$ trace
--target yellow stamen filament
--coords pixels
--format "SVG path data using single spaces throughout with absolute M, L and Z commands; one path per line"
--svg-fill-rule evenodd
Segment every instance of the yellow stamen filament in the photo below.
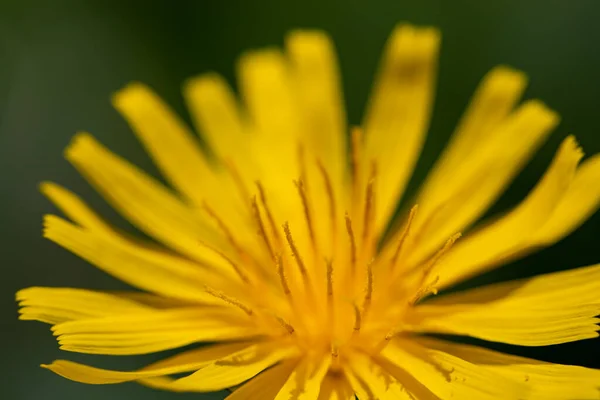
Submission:
M 436 276 L 433 281 L 426 285 L 418 289 L 414 296 L 410 299 L 408 303 L 412 305 L 416 304 L 417 302 L 425 297 L 430 294 L 436 295 L 438 292 L 436 285 L 439 280 L 439 276 Z
M 361 327 L 361 323 L 362 318 L 361 316 L 361 312 L 359 308 L 356 304 L 353 304 L 354 312 L 355 316 L 355 320 L 353 329 L 357 332 L 360 331 Z
M 236 299 L 226 295 L 224 293 L 215 290 L 205 285 L 205 291 L 209 294 L 219 299 L 220 299 L 229 304 L 237 307 L 243 311 L 250 316 L 254 315 L 253 314 L 253 310 Z
M 257 187 L 259 193 L 259 197 L 268 220 L 270 228 L 274 237 L 275 245 L 280 248 L 281 246 L 281 239 L 279 235 L 279 231 L 276 224 L 272 213 L 268 205 L 264 188 L 260 182 L 256 181 L 255 183 Z
M 281 255 L 279 255 L 275 258 L 276 262 L 277 273 L 280 279 L 281 285 L 283 290 L 287 297 L 288 296 L 289 296 L 291 292 L 285 275 L 283 261 Z
M 275 319 L 279 322 L 281 326 L 285 328 L 286 330 L 290 335 L 294 333 L 295 331 L 294 327 L 282 318 L 276 315 L 274 315 Z
M 362 237 L 363 241 L 363 245 L 368 248 L 370 243 L 369 242 L 371 238 L 371 232 L 374 220 L 375 212 L 375 190 L 374 186 L 377 172 L 375 163 L 373 162 L 371 167 L 371 171 L 369 179 L 366 190 L 365 199 L 365 203 L 363 227 L 363 233 Z
M 434 267 L 439 261 L 450 249 L 453 245 L 462 235 L 461 233 L 456 233 L 449 238 L 444 245 L 429 261 L 424 269 L 423 275 L 425 279 Z
M 327 272 L 327 291 L 328 301 L 332 301 L 331 300 L 333 296 L 333 264 L 332 260 L 325 260 L 326 264 Z
M 405 242 L 410 232 L 411 225 L 418 208 L 418 205 L 416 205 L 411 208 L 406 224 L 406 225 L 400 237 L 395 251 L 391 261 L 391 268 L 393 269 L 396 265 L 402 250 Z
M 351 274 L 355 273 L 357 258 L 357 252 L 356 243 L 351 220 L 347 212 L 345 216 L 346 229 L 349 237 L 350 245 L 351 268 Z
M 367 263 L 367 279 L 366 290 L 363 308 L 363 312 L 366 313 L 371 305 L 373 292 L 373 275 L 372 262 Z
M 257 202 L 256 196 L 253 196 L 251 204 L 252 206 L 253 215 L 257 224 L 258 228 L 258 233 L 265 245 L 272 259 L 274 260 L 276 256 L 266 231 L 260 212 Z
M 436 285 L 439 280 L 439 276 L 435 277 L 432 281 L 426 284 L 426 282 L 431 272 L 437 263 L 450 249 L 455 242 L 461 237 L 461 233 L 456 233 L 448 239 L 444 245 L 429 261 L 423 269 L 421 273 L 421 278 L 417 287 L 418 288 L 414 296 L 409 300 L 409 304 L 413 305 L 420 300 L 429 294 L 437 294 L 437 290 Z
M 304 182 L 301 178 L 300 180 L 294 181 L 296 187 L 302 203 L 305 218 L 311 241 L 313 248 L 316 248 L 316 242 L 314 228 L 311 211 L 309 205 L 306 189 Z
M 210 217 L 215 221 L 219 228 L 223 233 L 226 237 L 231 246 L 237 251 L 241 258 L 246 259 L 248 258 L 248 254 L 244 251 L 240 244 L 236 241 L 234 236 L 232 232 L 225 223 L 205 201 L 203 207 Z
M 385 341 L 388 341 L 392 339 L 393 337 L 398 335 L 398 334 L 402 331 L 397 328 L 392 328 L 385 336 Z
M 248 275 L 240 268 L 238 264 L 233 261 L 232 259 L 222 252 L 214 247 L 200 240 L 200 244 L 205 247 L 212 251 L 219 256 L 229 264 L 245 283 L 249 283 L 250 281 Z
M 284 231 L 286 239 L 294 257 L 302 275 L 306 280 L 308 277 L 308 272 L 304 263 L 299 253 L 294 241 L 289 227 L 289 223 L 287 221 L 283 226 Z
M 333 343 L 331 345 L 331 354 L 334 359 L 332 360 L 334 363 L 338 361 L 339 354 L 339 350 L 337 345 Z

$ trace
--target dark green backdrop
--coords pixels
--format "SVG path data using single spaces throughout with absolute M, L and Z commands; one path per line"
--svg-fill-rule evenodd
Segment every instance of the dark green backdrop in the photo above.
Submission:
M 280 43 L 285 32 L 293 27 L 315 27 L 327 29 L 336 41 L 340 56 L 351 123 L 358 123 L 383 42 L 395 23 L 402 20 L 439 26 L 444 34 L 439 86 L 431 132 L 415 178 L 420 180 L 443 146 L 478 80 L 493 66 L 502 62 L 524 70 L 532 77 L 528 96 L 540 97 L 564 116 L 561 126 L 494 208 L 499 211 L 517 202 L 538 179 L 561 139 L 568 133 L 575 133 L 588 154 L 600 151 L 598 108 L 600 101 L 600 2 L 595 0 L 405 1 L 325 0 L 285 1 L 281 0 L 191 1 L 0 1 L 0 201 L 1 276 L 0 285 L 0 398 L 10 400 L 35 399 L 218 399 L 224 395 L 185 395 L 156 392 L 133 384 L 110 386 L 86 386 L 66 381 L 37 366 L 61 356 L 124 369 L 138 367 L 154 357 L 122 358 L 84 357 L 60 352 L 46 325 L 17 321 L 14 291 L 30 285 L 67 286 L 116 289 L 123 285 L 41 238 L 41 215 L 55 210 L 37 191 L 38 181 L 53 179 L 79 192 L 116 223 L 123 224 L 62 158 L 62 150 L 76 130 L 89 130 L 112 149 L 154 173 L 154 168 L 108 101 L 110 94 L 132 80 L 145 81 L 184 113 L 178 87 L 185 78 L 208 70 L 218 70 L 231 79 L 236 56 L 245 49 Z M 600 216 L 595 216 L 576 233 L 552 248 L 476 280 L 480 283 L 591 264 L 600 261 Z M 553 361 L 600 367 L 598 339 L 564 346 L 535 349 L 501 348 Z

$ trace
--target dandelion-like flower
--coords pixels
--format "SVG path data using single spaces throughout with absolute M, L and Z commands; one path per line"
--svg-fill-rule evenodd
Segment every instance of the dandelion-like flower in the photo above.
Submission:
M 141 291 L 105 292 L 71 288 L 28 288 L 17 293 L 22 318 L 50 323 L 62 349 L 78 353 L 118 355 L 146 354 L 203 342 L 209 343 L 134 371 L 120 372 L 59 360 L 43 367 L 72 380 L 93 384 L 111 384 L 130 381 L 165 390 L 203 392 L 234 388 L 228 399 L 500 399 L 598 399 L 600 371 L 580 367 L 552 364 L 443 340 L 425 333 L 460 335 L 523 346 L 544 346 L 597 337 L 600 308 L 600 265 L 586 267 L 434 297 L 439 290 L 555 242 L 571 232 L 596 210 L 600 200 L 600 157 L 594 156 L 581 163 L 582 152 L 572 137 L 566 137 L 541 180 L 521 203 L 501 216 L 471 229 L 559 122 L 556 114 L 536 99 L 518 104 L 526 83 L 524 74 L 504 66 L 492 70 L 483 80 L 443 155 L 404 214 L 390 222 L 425 139 L 433 97 L 439 41 L 436 29 L 400 25 L 388 42 L 365 118 L 359 127 L 347 128 L 332 42 L 319 31 L 297 31 L 288 35 L 284 52 L 272 49 L 245 54 L 239 62 L 240 103 L 221 77 L 211 73 L 186 82 L 183 92 L 193 120 L 209 148 L 201 148 L 190 129 L 148 87 L 134 82 L 112 99 L 171 186 L 167 187 L 102 146 L 88 133 L 79 133 L 66 151 L 66 157 L 117 211 L 154 241 L 133 237 L 108 224 L 76 195 L 53 183 L 44 183 L 41 190 L 71 221 L 51 215 L 44 219 L 44 236 Z

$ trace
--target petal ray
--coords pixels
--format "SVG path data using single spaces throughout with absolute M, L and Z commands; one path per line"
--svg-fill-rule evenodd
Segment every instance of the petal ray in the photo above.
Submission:
M 490 132 L 479 132 L 483 135 L 475 149 L 461 154 L 463 162 L 441 159 L 440 172 L 434 172 L 433 179 L 426 183 L 416 201 L 420 208 L 413 223 L 413 233 L 419 239 L 408 261 L 412 266 L 436 250 L 454 233 L 463 231 L 479 218 L 499 196 L 507 185 L 522 168 L 557 124 L 559 119 L 557 115 L 538 101 L 529 101 L 492 128 Z M 447 167 L 444 162 L 451 163 Z
M 97 368 L 65 360 L 57 360 L 50 364 L 42 366 L 68 379 L 83 383 L 92 384 L 114 384 L 137 380 L 150 377 L 174 374 L 198 369 L 203 367 L 218 359 L 239 351 L 244 348 L 249 346 L 251 343 L 243 343 L 221 344 L 188 351 L 150 365 L 139 370 L 128 372 L 109 370 Z
M 577 165 L 583 155 L 573 137 L 568 137 L 563 141 L 552 163 L 536 186 L 520 204 L 504 216 L 461 239 L 436 266 L 432 272 L 433 276 L 439 276 L 439 286 L 443 287 L 490 268 L 513 253 L 520 251 L 520 247 L 530 239 L 549 220 L 557 205 L 567 192 L 574 178 Z
M 44 236 L 92 263 L 106 272 L 132 285 L 164 296 L 196 301 L 203 303 L 215 303 L 215 299 L 200 288 L 207 284 L 219 288 L 227 282 L 228 286 L 235 285 L 235 281 L 227 279 L 227 275 L 218 274 L 210 269 L 181 257 L 154 249 L 138 246 L 116 236 L 99 235 L 74 225 L 58 217 L 49 215 L 45 219 L 45 227 Z
M 317 357 L 305 356 L 294 369 L 288 379 L 274 399 L 277 400 L 285 400 L 289 399 L 300 400 L 317 400 L 321 387 L 321 383 L 328 370 L 331 363 L 331 357 Z
M 214 308 L 210 309 L 194 307 L 194 308 L 164 310 L 78 320 L 61 323 L 52 328 L 63 350 L 92 354 L 106 354 L 121 355 L 144 354 L 180 347 L 197 342 L 248 338 L 258 334 L 257 330 L 241 311 L 236 313 L 235 309 Z
M 390 363 L 409 373 L 436 396 L 442 399 L 486 399 L 491 400 L 500 398 L 515 399 L 527 398 L 527 388 L 523 384 L 493 373 L 467 361 L 448 353 L 420 345 L 416 340 L 404 338 L 394 338 L 382 351 L 381 356 Z
M 101 292 L 82 289 L 66 288 L 31 287 L 20 291 L 15 295 L 20 307 L 20 319 L 27 320 L 36 320 L 51 324 L 56 324 L 73 320 L 89 318 L 128 314 L 151 311 L 152 308 L 120 296 Z
M 598 398 L 600 394 L 600 371 L 577 366 L 554 364 L 526 358 L 501 353 L 479 347 L 448 342 L 431 339 L 420 339 L 421 343 L 430 348 L 446 352 L 465 360 L 500 376 L 512 379 L 519 382 L 524 382 L 530 390 L 527 399 L 534 400 L 573 400 Z
M 394 31 L 386 46 L 378 77 L 369 102 L 368 109 L 363 122 L 365 137 L 362 178 L 365 186 L 371 162 L 375 161 L 378 174 L 376 206 L 377 214 L 375 225 L 378 232 L 384 229 L 410 176 L 424 141 L 432 105 L 440 36 L 438 32 L 431 28 L 417 28 L 406 25 L 399 25 Z
M 196 212 L 177 198 L 164 187 L 124 160 L 111 153 L 88 134 L 78 134 L 66 152 L 67 157 L 90 182 L 94 184 L 103 196 L 112 203 L 114 207 L 139 228 L 160 241 L 189 256 L 201 260 L 206 260 L 206 253 L 198 243 L 200 239 L 223 248 L 223 242 L 212 228 L 198 216 Z
M 263 372 L 240 387 L 227 397 L 226 400 L 255 400 L 274 399 L 292 372 L 296 364 L 296 361 L 286 361 Z
M 416 307 L 412 312 L 419 321 L 415 326 L 421 331 L 447 333 L 471 336 L 487 340 L 527 346 L 536 346 L 549 345 L 597 337 L 600 308 L 598 294 L 600 290 L 600 264 L 572 270 L 543 275 L 528 279 L 486 286 L 467 291 L 440 297 Z
M 168 382 L 164 382 L 164 389 L 181 391 L 204 392 L 217 391 L 239 385 L 280 361 L 293 356 L 297 350 L 284 343 L 276 341 L 258 343 L 247 348 L 218 360 L 188 376 Z

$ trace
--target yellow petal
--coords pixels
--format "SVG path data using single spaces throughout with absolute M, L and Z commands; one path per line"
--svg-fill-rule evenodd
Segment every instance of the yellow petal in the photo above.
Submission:
M 292 372 L 296 365 L 296 361 L 286 361 L 263 372 L 256 377 L 252 379 L 236 390 L 225 399 L 227 400 L 257 400 L 274 399 Z
M 600 371 L 579 366 L 561 365 L 500 353 L 483 348 L 431 339 L 419 339 L 427 347 L 446 352 L 469 362 L 500 376 L 524 383 L 528 390 L 527 399 L 536 400 L 573 400 L 598 398 L 600 391 L 598 383 L 600 379 Z
M 560 240 L 575 230 L 591 216 L 600 206 L 600 186 L 596 183 L 600 181 L 600 156 L 593 156 L 583 162 L 576 172 L 572 182 L 568 190 L 561 199 L 545 224 L 532 235 L 528 240 L 524 241 L 503 258 L 492 262 L 487 268 L 522 257 L 543 247 L 548 246 Z
M 181 257 L 155 249 L 138 246 L 116 235 L 109 236 L 96 234 L 88 230 L 76 226 L 56 216 L 46 216 L 44 236 L 92 263 L 104 271 L 136 287 L 164 296 L 189 300 L 205 303 L 214 303 L 219 301 L 201 289 L 206 285 L 220 289 L 226 282 L 229 288 L 236 282 L 222 275 L 222 270 L 215 271 Z
M 198 303 L 192 301 L 160 296 L 148 293 L 136 291 L 109 291 L 108 293 L 124 299 L 130 300 L 143 305 L 156 309 L 182 308 L 189 306 L 198 305 Z
M 206 251 L 198 244 L 200 240 L 221 245 L 219 237 L 207 224 L 202 222 L 192 209 L 179 200 L 163 186 L 124 160 L 111 153 L 88 134 L 78 134 L 66 152 L 66 156 L 115 208 L 139 228 L 160 241 L 189 256 L 199 260 L 206 260 Z
M 75 194 L 61 186 L 51 182 L 43 182 L 40 186 L 41 192 L 48 198 L 66 215 L 73 221 L 86 228 L 92 229 L 99 233 L 113 234 L 116 230 L 100 217 L 86 204 Z
M 287 183 L 298 176 L 298 164 L 297 157 L 301 125 L 301 120 L 296 99 L 293 94 L 293 90 L 289 67 L 281 51 L 273 50 L 264 50 L 245 54 L 239 61 L 238 70 L 240 90 L 255 134 L 255 158 L 259 164 L 262 173 L 276 177 Z M 262 174 L 259 179 L 264 180 Z
M 304 400 L 317 400 L 319 395 L 322 381 L 329 368 L 331 361 L 331 357 L 324 357 L 314 358 L 310 356 L 305 356 L 297 365 L 275 398 L 275 400 L 285 400 L 289 399 Z
M 303 163 L 304 184 L 307 189 L 307 196 L 312 206 L 314 230 L 320 250 L 328 257 L 333 257 L 333 247 L 332 242 L 336 232 L 344 228 L 339 225 L 342 210 L 349 210 L 349 204 L 345 202 L 347 190 L 346 129 L 346 119 L 334 46 L 330 39 L 324 32 L 312 30 L 304 30 L 291 32 L 286 38 L 287 55 L 290 61 L 294 92 L 297 98 L 302 125 L 301 141 L 305 151 Z M 323 171 L 327 171 L 328 182 L 324 183 Z
M 452 162 L 449 152 L 449 165 L 445 165 L 446 159 L 442 157 L 437 171 L 433 172 L 433 177 L 424 187 L 416 202 L 419 206 L 419 211 L 416 215 L 411 230 L 419 240 L 409 259 L 409 264 L 414 265 L 441 247 L 448 237 L 457 232 L 461 232 L 479 218 L 498 197 L 535 152 L 558 122 L 558 116 L 538 101 L 531 101 L 526 103 L 495 127 L 488 127 L 488 131 L 479 132 L 482 136 L 473 148 L 461 154 L 462 160 Z M 481 106 L 489 108 L 489 104 Z M 489 122 L 484 119 L 480 123 Z
M 521 72 L 505 67 L 496 67 L 485 76 L 481 82 L 461 120 L 444 151 L 433 168 L 421 190 L 423 196 L 443 184 L 445 179 L 451 178 L 456 169 L 463 163 L 469 163 L 472 157 L 477 157 L 480 146 L 490 140 L 490 134 L 503 132 L 497 129 L 499 125 L 503 123 L 521 96 L 526 85 L 526 77 Z
M 598 209 L 600 202 L 600 163 L 600 156 L 596 155 L 584 161 L 577 171 L 569 190 L 561 200 L 548 221 L 534 236 L 531 240 L 531 246 L 549 245 L 559 240 L 570 233 L 574 230 Z
M 193 120 L 198 129 L 219 158 L 227 162 L 235 161 L 235 165 L 241 168 L 237 171 L 246 178 L 244 183 L 249 184 L 258 177 L 251 155 L 247 150 L 248 144 L 253 138 L 243 120 L 234 94 L 223 78 L 217 74 L 209 73 L 190 80 L 186 83 L 183 89 L 184 95 Z
M 286 37 L 286 50 L 291 62 L 292 75 L 295 83 L 294 88 L 299 98 L 299 106 L 301 110 L 305 132 L 303 136 L 303 141 L 307 147 L 327 168 L 337 186 L 342 184 L 346 167 L 345 155 L 346 151 L 346 118 L 343 105 L 338 68 L 333 44 L 330 39 L 325 33 L 318 31 L 294 31 Z
M 506 215 L 459 240 L 452 248 L 438 263 L 432 272 L 432 276 L 439 276 L 439 287 L 448 285 L 497 265 L 498 261 L 509 257 L 511 253 L 520 251 L 521 246 L 529 240 L 549 219 L 563 196 L 567 193 L 568 189 L 574 178 L 577 165 L 583 154 L 572 136 L 563 141 L 552 163 L 542 178 L 524 201 Z
M 327 374 L 323 380 L 318 400 L 352 400 L 356 399 L 354 391 L 343 374 Z
M 204 392 L 216 391 L 232 387 L 252 378 L 278 362 L 294 355 L 297 350 L 282 342 L 272 341 L 271 342 L 259 343 L 220 359 L 188 376 L 169 382 L 165 382 L 164 389 L 181 391 Z
M 401 338 L 395 338 L 382 350 L 381 355 L 387 361 L 410 374 L 434 395 L 441 399 L 479 399 L 483 400 L 508 399 L 521 399 L 526 398 L 526 389 L 523 384 L 493 373 L 478 366 L 446 352 L 421 346 L 416 340 Z
M 394 31 L 388 42 L 382 61 L 378 78 L 370 99 L 367 113 L 363 122 L 365 137 L 365 152 L 362 164 L 363 169 L 362 174 L 365 182 L 372 161 L 376 162 L 377 173 L 376 190 L 376 227 L 379 232 L 385 227 L 410 176 L 421 149 L 427 131 L 432 103 L 440 37 L 438 32 L 432 28 L 417 28 L 401 24 Z
M 205 366 L 218 359 L 239 351 L 244 348 L 250 345 L 250 343 L 234 343 L 232 344 L 221 344 L 185 352 L 153 364 L 136 371 L 127 372 L 102 369 L 64 360 L 57 360 L 50 364 L 42 366 L 68 379 L 83 383 L 92 384 L 113 384 L 137 380 L 149 377 L 167 375 L 196 370 Z
M 113 103 L 128 121 L 137 136 L 169 182 L 184 196 L 197 206 L 201 206 L 206 202 L 216 209 L 221 217 L 232 227 L 250 223 L 247 203 L 250 199 L 240 197 L 231 174 L 220 165 L 210 164 L 198 146 L 198 141 L 194 139 L 193 134 L 181 119 L 155 94 L 145 85 L 138 83 L 132 83 L 117 93 L 113 98 Z M 247 241 L 248 237 L 245 231 L 240 232 Z
M 126 119 L 134 131 L 165 176 L 179 191 L 197 204 L 201 204 L 206 192 L 214 191 L 213 180 L 213 174 L 193 135 L 185 125 L 167 105 L 154 93 L 146 86 L 140 83 L 132 83 L 114 95 L 113 100 L 114 106 Z
M 421 331 L 448 333 L 471 336 L 487 340 L 527 346 L 549 345 L 597 337 L 600 308 L 600 264 L 583 268 L 543 275 L 528 279 L 492 285 L 441 297 L 416 307 L 413 311 L 415 328 Z
M 128 299 L 119 296 L 106 293 L 82 289 L 66 288 L 32 287 L 19 291 L 16 296 L 20 309 L 20 320 L 36 320 L 51 324 L 56 324 L 67 321 L 106 316 L 130 314 L 152 311 L 152 308 Z
M 112 316 L 66 322 L 56 325 L 52 328 L 63 350 L 92 354 L 107 354 L 120 355 L 143 354 L 180 347 L 196 342 L 239 339 L 257 335 L 257 330 L 241 310 L 218 308 L 196 308 L 173 309 Z

